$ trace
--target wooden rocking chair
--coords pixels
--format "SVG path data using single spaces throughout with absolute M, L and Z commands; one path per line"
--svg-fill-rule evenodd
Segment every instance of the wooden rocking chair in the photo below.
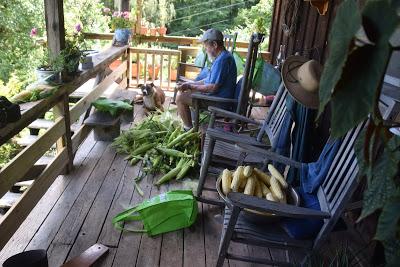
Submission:
M 213 126 L 217 115 L 218 115 L 245 123 L 251 124 L 260 126 L 257 122 L 244 116 L 218 108 L 212 107 L 208 107 L 211 112 L 211 116 L 206 135 L 203 150 L 199 180 L 196 196 L 200 201 L 211 204 L 223 206 L 223 202 L 217 200 L 209 199 L 202 197 L 203 190 L 216 191 L 215 188 L 205 188 L 204 185 L 209 173 L 209 168 L 213 156 L 228 159 L 234 166 L 240 160 L 240 156 L 235 148 L 235 144 L 246 144 L 261 147 L 264 149 L 271 149 L 273 151 L 278 139 L 279 134 L 282 127 L 285 115 L 287 111 L 286 102 L 288 92 L 282 82 L 270 109 L 267 113 L 266 118 L 259 131 L 256 138 L 243 134 L 227 132 Z M 250 155 L 246 157 L 246 162 L 259 162 L 263 160 L 257 155 Z M 269 142 L 265 143 L 262 140 L 266 133 Z
M 356 139 L 366 123 L 365 122 L 347 133 L 343 139 L 331 164 L 327 176 L 317 190 L 317 197 L 320 205 L 321 211 L 273 202 L 263 199 L 238 193 L 230 193 L 227 197 L 229 202 L 225 209 L 224 222 L 219 249 L 217 266 L 222 266 L 225 258 L 237 260 L 282 266 L 298 266 L 300 263 L 290 262 L 277 262 L 267 259 L 245 257 L 228 253 L 228 248 L 231 241 L 258 246 L 289 250 L 294 253 L 297 251 L 302 253 L 301 265 L 305 264 L 312 251 L 317 250 L 332 230 L 345 208 L 357 186 L 358 165 L 353 146 Z M 244 208 L 262 212 L 273 213 L 282 217 L 293 218 L 324 219 L 322 227 L 314 239 L 300 240 L 292 238 L 280 227 L 279 223 L 268 225 L 258 225 L 243 219 L 241 212 Z M 298 168 L 302 164 L 267 151 L 253 146 L 243 145 L 240 150 L 245 150 L 249 153 L 256 153 L 266 158 Z

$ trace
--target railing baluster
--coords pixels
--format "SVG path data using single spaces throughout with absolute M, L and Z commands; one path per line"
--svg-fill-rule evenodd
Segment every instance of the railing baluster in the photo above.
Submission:
M 152 77 L 152 82 L 154 83 L 156 75 L 155 64 L 155 55 L 156 54 L 152 53 L 152 75 L 151 79 Z
M 137 80 L 136 87 L 139 83 L 140 75 L 140 59 L 138 51 L 136 54 L 136 63 L 137 65 L 136 82 Z
M 163 54 L 164 56 L 163 52 L 161 52 L 160 57 L 161 57 L 160 62 L 160 87 L 162 90 L 163 73 Z
M 128 66 L 128 87 L 132 86 L 131 85 L 132 77 L 132 55 L 130 47 L 128 50 L 128 61 L 129 59 Z
M 171 76 L 171 55 L 172 54 L 168 53 L 168 88 L 166 89 L 170 90 Z
M 144 84 L 146 84 L 147 80 L 147 68 L 148 70 L 147 63 L 147 52 L 145 52 L 145 57 L 144 72 Z

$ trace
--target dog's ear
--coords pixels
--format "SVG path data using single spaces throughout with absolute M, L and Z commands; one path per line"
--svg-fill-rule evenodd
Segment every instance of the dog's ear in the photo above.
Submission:
M 138 83 L 137 88 L 141 88 L 145 85 L 143 84 L 139 84 Z
M 150 84 L 151 87 L 155 87 L 154 83 L 153 82 L 151 83 Z

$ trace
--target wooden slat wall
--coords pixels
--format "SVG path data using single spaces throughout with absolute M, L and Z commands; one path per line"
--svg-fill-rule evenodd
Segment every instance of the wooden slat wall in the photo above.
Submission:
M 297 52 L 308 58 L 312 58 L 324 63 L 327 57 L 328 49 L 328 34 L 331 26 L 338 6 L 342 0 L 330 0 L 328 12 L 323 16 L 319 15 L 317 11 L 314 7 L 311 7 L 309 2 L 300 0 L 300 4 L 298 12 L 299 16 L 295 33 L 289 37 L 284 34 L 282 30 L 282 26 L 286 12 L 287 3 L 291 0 L 275 0 L 274 17 L 271 30 L 269 51 L 271 52 L 272 61 L 274 64 L 281 44 L 286 45 L 286 57 L 293 55 Z M 288 15 L 292 16 L 290 11 Z

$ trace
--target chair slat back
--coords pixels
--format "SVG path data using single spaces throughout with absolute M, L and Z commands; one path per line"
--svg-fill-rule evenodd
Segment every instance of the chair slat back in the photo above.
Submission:
M 236 45 L 236 41 L 238 33 L 233 33 L 235 34 L 224 34 L 224 45 L 227 51 L 230 51 L 228 52 L 232 53 Z
M 279 134 L 283 124 L 284 118 L 287 112 L 286 102 L 288 93 L 282 81 L 276 94 L 273 102 L 267 114 L 263 124 L 258 134 L 257 139 L 259 141 L 261 141 L 264 134 L 267 134 L 273 148 L 275 147 Z
M 350 199 L 357 185 L 357 176 L 359 168 L 358 169 L 357 159 L 354 150 L 354 145 L 357 138 L 362 130 L 365 126 L 367 122 L 362 122 L 356 127 L 348 132 L 342 139 L 342 141 L 331 165 L 326 178 L 318 190 L 317 194 L 320 204 L 322 210 L 331 213 L 331 218 L 324 220 L 324 224 L 314 242 L 314 247 L 318 248 L 331 231 L 344 209 L 346 204 Z

